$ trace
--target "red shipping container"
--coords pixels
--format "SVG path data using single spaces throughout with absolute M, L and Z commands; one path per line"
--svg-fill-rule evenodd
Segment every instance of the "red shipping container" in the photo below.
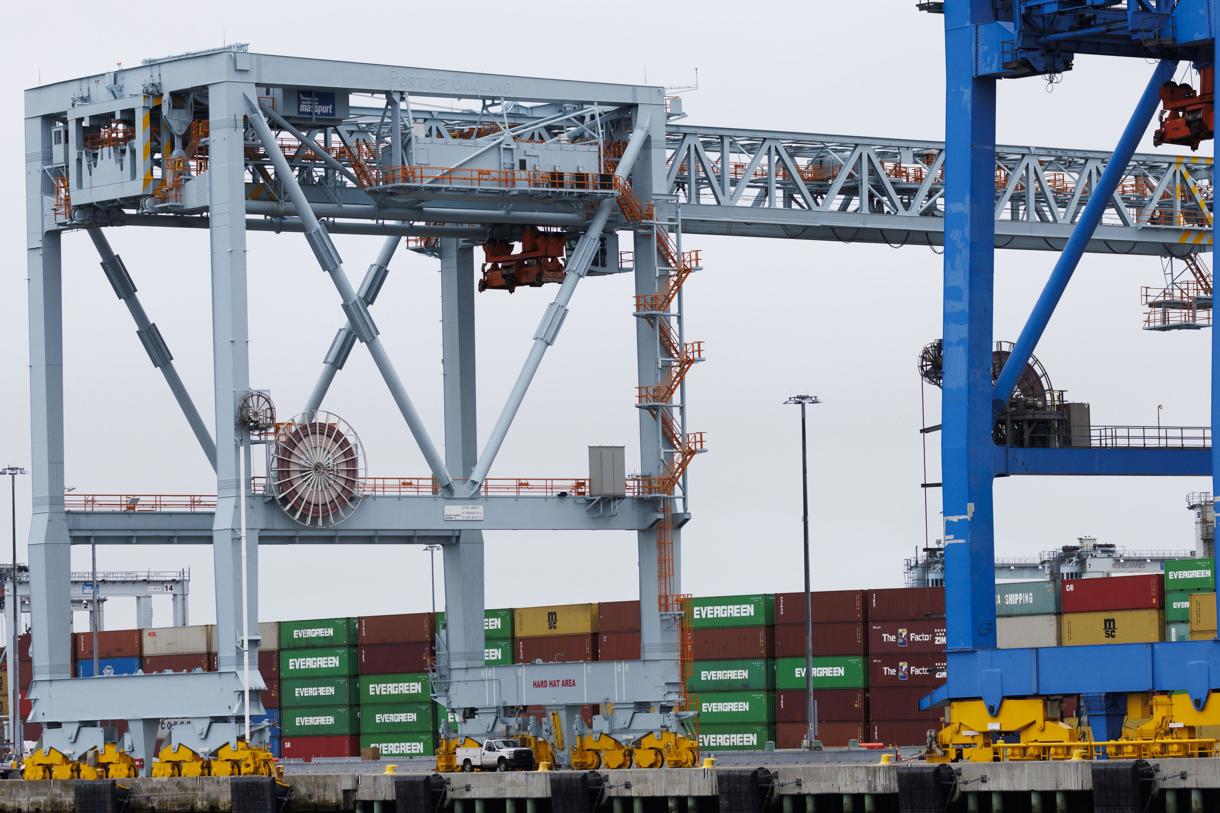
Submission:
M 598 606 L 598 631 L 603 632 L 640 632 L 640 603 L 638 599 L 630 601 L 600 602 Z
M 598 635 L 561 635 L 514 639 L 514 663 L 529 663 L 540 661 L 545 663 L 582 662 L 598 660 Z
M 774 636 L 772 627 L 749 627 L 747 628 L 729 628 L 697 629 L 693 631 L 694 660 L 767 659 L 775 658 Z
M 900 588 L 869 590 L 867 594 L 867 618 L 870 623 L 876 621 L 943 618 L 945 614 L 944 587 L 927 587 L 925 588 Z
M 1063 581 L 1060 588 L 1062 613 L 1068 613 L 1121 610 L 1163 609 L 1162 574 L 1153 574 L 1068 580 Z
M 920 686 L 903 686 L 899 687 L 880 687 L 869 689 L 869 719 L 875 721 L 883 721 L 938 720 L 943 719 L 944 708 L 938 707 L 924 711 L 919 710 L 919 700 L 929 694 L 929 688 Z
M 870 722 L 867 730 L 869 741 L 895 746 L 912 746 L 923 745 L 928 742 L 929 731 L 939 730 L 940 726 L 934 722 L 905 720 L 903 721 L 884 721 Z
M 430 644 L 422 642 L 402 643 L 360 646 L 358 653 L 358 674 L 387 674 L 421 672 L 426 671 L 432 651 Z
M 814 696 L 819 722 L 835 721 L 862 722 L 866 720 L 866 698 L 864 689 L 834 689 L 815 691 Z M 777 723 L 807 723 L 806 705 L 807 701 L 805 692 L 800 690 L 783 690 L 775 693 L 775 713 Z
M 846 747 L 851 740 L 864 741 L 867 724 L 862 722 L 834 722 L 818 723 L 818 739 L 825 747 Z M 792 723 L 792 722 L 776 724 L 776 747 L 782 749 L 794 749 L 799 748 L 808 728 L 805 722 Z
M 42 724 L 25 722 L 22 725 L 22 736 L 24 740 L 31 741 L 36 741 L 40 739 L 43 729 Z
M 869 687 L 916 686 L 934 687 L 945 682 L 947 673 L 946 656 L 942 654 L 926 653 L 911 653 L 874 656 L 869 657 Z
M 32 661 L 26 661 L 18 660 L 19 689 L 23 691 L 29 688 L 32 682 L 33 668 Z
M 868 653 L 873 654 L 915 652 L 925 653 L 934 652 L 944 652 L 946 648 L 946 626 L 944 620 L 911 620 L 909 621 L 892 621 L 870 622 L 868 637 Z
M 260 650 L 258 654 L 258 668 L 265 681 L 271 682 L 272 681 L 278 682 L 280 671 L 280 660 L 278 650 Z
M 141 657 L 142 630 L 113 630 L 111 631 L 101 631 L 97 633 L 99 654 L 99 658 Z M 78 660 L 93 658 L 93 633 L 74 633 L 73 649 L 74 657 Z
M 360 756 L 359 736 L 333 735 L 329 736 L 315 736 L 283 737 L 282 742 L 282 757 L 288 759 L 305 759 L 354 756 Z
M 358 618 L 358 638 L 360 646 L 408 642 L 415 643 L 422 642 L 431 645 L 434 639 L 434 616 L 429 612 L 418 613 L 372 616 L 362 616 Z
M 599 660 L 605 661 L 620 660 L 639 660 L 641 656 L 641 634 L 637 632 L 604 632 L 599 635 L 597 651 Z
M 261 693 L 261 701 L 264 707 L 268 709 L 275 709 L 280 708 L 280 681 L 278 677 L 268 678 L 264 673 L 264 679 L 267 684 L 267 690 Z
M 819 623 L 812 626 L 812 653 L 815 657 L 824 656 L 851 655 L 861 656 L 866 653 L 864 625 L 857 623 Z M 803 657 L 805 653 L 804 625 L 789 625 L 774 627 L 775 657 Z
M 32 660 L 31 652 L 32 634 L 29 632 L 21 634 L 18 638 L 18 656 L 19 660 Z
M 860 622 L 865 620 L 865 606 L 866 590 L 843 590 L 839 591 L 811 592 L 811 607 L 813 623 Z M 792 593 L 776 593 L 775 598 L 775 623 L 777 625 L 804 624 L 805 608 L 802 591 Z
M 145 673 L 172 672 L 189 672 L 197 669 L 209 672 L 211 665 L 211 656 L 202 653 L 200 654 L 176 654 L 153 656 L 145 656 L 141 662 L 141 668 Z

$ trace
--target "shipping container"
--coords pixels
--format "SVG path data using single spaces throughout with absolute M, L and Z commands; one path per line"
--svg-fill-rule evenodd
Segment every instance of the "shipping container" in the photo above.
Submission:
M 141 670 L 141 659 L 137 656 L 131 657 L 104 657 L 98 659 L 98 672 L 101 677 L 135 674 Z M 76 677 L 90 677 L 94 675 L 92 657 L 85 660 L 78 661 L 76 667 Z
M 1173 642 L 1190 640 L 1190 624 L 1181 622 L 1171 623 L 1167 622 L 1166 627 L 1166 632 L 1164 640 Z
M 517 638 L 514 642 L 514 663 L 528 663 L 541 662 L 545 663 L 584 662 L 597 660 L 597 650 L 598 636 L 586 634 L 580 635 L 547 636 L 532 638 Z
M 258 624 L 258 630 L 260 638 L 259 647 L 260 651 L 276 651 L 280 648 L 279 639 L 279 622 L 274 621 L 268 622 L 265 621 Z
M 429 612 L 367 616 L 362 616 L 357 619 L 358 629 L 357 643 L 362 646 L 401 643 L 425 643 L 431 645 L 434 639 L 435 621 L 433 614 Z
M 811 604 L 811 617 L 813 623 L 837 623 L 852 622 L 861 623 L 866 620 L 865 611 L 866 591 L 862 590 L 816 591 L 810 594 Z M 804 592 L 775 593 L 774 604 L 774 622 L 777 626 L 799 624 L 803 625 L 805 618 Z
M 936 731 L 941 727 L 938 723 L 932 722 L 910 721 L 874 721 L 869 724 L 867 734 L 869 741 L 881 743 L 892 746 L 912 746 L 925 745 L 929 739 L 929 731 Z
M 195 654 L 181 654 L 147 655 L 141 659 L 141 668 L 144 673 L 149 674 L 164 672 L 188 672 L 197 670 L 208 671 L 210 664 L 210 657 L 207 652 Z
M 819 722 L 839 721 L 862 722 L 867 718 L 866 692 L 863 688 L 856 689 L 837 689 L 815 690 L 814 697 Z M 775 718 L 777 723 L 807 723 L 807 695 L 803 689 L 779 691 L 775 693 Z
M 876 721 L 937 721 L 943 719 L 944 708 L 920 710 L 919 705 L 920 700 L 929 694 L 929 688 L 922 686 L 879 686 L 870 688 L 868 693 L 869 711 L 869 719 Z
M 693 634 L 693 655 L 695 660 L 764 659 L 773 659 L 775 654 L 773 627 L 754 627 L 750 628 L 706 629 L 694 629 Z
M 597 633 L 598 609 L 596 604 L 570 604 L 523 608 L 517 608 L 514 612 L 514 637 L 519 638 L 535 638 L 548 636 L 581 635 L 587 636 Z
M 1190 622 L 1192 635 L 1197 632 L 1204 633 L 1210 633 L 1210 637 L 1214 636 L 1217 626 L 1216 594 L 1213 592 L 1193 593 L 1191 597 Z
M 842 689 L 861 688 L 866 686 L 865 659 L 857 656 L 814 657 L 813 662 L 814 689 Z M 776 678 L 775 685 L 777 690 L 802 689 L 806 687 L 806 666 L 804 658 L 785 658 L 776 660 Z
M 1163 606 L 1163 587 L 1161 574 L 1144 574 L 1138 575 L 1065 580 L 1061 582 L 1061 610 L 1063 614 L 1123 610 L 1160 610 Z
M 490 666 L 507 665 L 513 663 L 513 650 L 512 641 L 508 639 L 486 641 L 484 653 L 485 665 Z
M 750 690 L 766 691 L 772 689 L 774 684 L 774 664 L 770 661 L 759 659 L 739 660 L 697 661 L 693 662 L 687 685 L 688 689 L 693 693 Z
M 775 719 L 774 694 L 763 691 L 738 691 L 734 692 L 715 692 L 701 693 L 698 698 L 699 728 L 709 725 L 713 726 L 755 723 L 771 723 Z
M 357 662 L 353 650 L 346 647 L 336 647 L 321 649 L 297 649 L 283 648 L 279 653 L 281 679 L 301 677 L 341 677 L 355 675 Z
M 499 640 L 512 639 L 514 635 L 514 611 L 510 609 L 484 609 L 484 634 L 485 640 Z M 444 631 L 446 615 L 445 611 L 438 611 L 436 615 L 435 628 L 438 634 Z
M 264 679 L 267 685 L 267 689 L 261 693 L 260 699 L 265 709 L 279 709 L 281 704 L 280 700 L 281 682 L 278 677 L 269 678 L 264 675 Z
M 812 625 L 812 652 L 814 656 L 853 655 L 863 655 L 866 651 L 867 633 L 863 624 L 852 622 L 842 623 L 819 623 Z M 803 624 L 785 624 L 774 627 L 775 649 L 775 657 L 803 657 L 805 653 L 805 629 Z
M 1189 624 L 1190 618 L 1191 592 L 1175 591 L 1165 593 L 1165 619 L 1167 623 L 1176 623 L 1185 622 Z
M 818 723 L 817 740 L 827 747 L 846 747 L 854 740 L 859 743 L 865 741 L 866 722 L 861 721 L 831 721 Z M 799 749 L 809 729 L 806 722 L 787 722 L 776 724 L 776 746 L 781 749 Z
M 382 758 L 407 757 L 425 757 L 435 754 L 435 740 L 433 732 L 410 732 L 385 733 L 361 735 L 359 739 L 360 749 L 377 748 Z
M 868 653 L 875 654 L 914 652 L 924 653 L 931 652 L 943 652 L 946 647 L 946 629 L 944 620 L 911 620 L 909 621 L 873 621 L 869 623 L 868 644 Z
M 294 708 L 304 706 L 349 706 L 359 703 L 359 696 L 357 679 L 353 677 L 306 677 L 285 679 L 280 682 L 280 704 L 282 709 Z
M 32 659 L 31 649 L 32 641 L 32 633 L 26 632 L 18 636 L 18 659 L 28 661 Z
M 360 739 L 359 735 L 331 736 L 291 736 L 283 734 L 280 742 L 283 759 L 305 759 L 346 757 L 359 756 Z
M 637 632 L 601 632 L 598 637 L 598 659 L 603 661 L 626 660 L 639 660 L 641 656 L 641 634 Z
M 1113 611 L 1070 613 L 1062 615 L 1060 621 L 1061 643 L 1065 646 L 1122 643 L 1156 642 L 1162 639 L 1164 624 L 1164 613 L 1159 610 L 1119 610 Z
M 639 599 L 626 601 L 602 602 L 598 604 L 598 630 L 602 633 L 627 632 L 639 632 L 641 620 Z
M 946 658 L 944 654 L 932 653 L 904 653 L 904 654 L 870 655 L 869 662 L 868 684 L 870 688 L 893 686 L 935 686 L 945 682 L 947 675 Z
M 359 734 L 360 716 L 358 707 L 346 705 L 285 708 L 281 709 L 281 729 L 283 738 L 305 736 L 338 736 Z
M 358 651 L 358 674 L 392 674 L 427 671 L 432 653 L 432 646 L 424 642 L 383 644 L 360 647 Z
M 385 703 L 422 703 L 430 700 L 430 679 L 426 672 L 377 675 L 362 675 L 358 680 L 359 694 L 360 705 L 369 705 Z
M 280 673 L 280 662 L 278 649 L 266 650 L 260 648 L 257 662 L 259 671 L 266 681 L 278 680 Z
M 1214 562 L 1212 558 L 1193 558 L 1189 559 L 1168 560 L 1164 564 L 1164 580 L 1166 592 L 1173 591 L 1215 591 Z
M 903 621 L 940 618 L 945 616 L 944 588 L 940 587 L 915 587 L 868 590 L 866 612 L 868 621 Z
M 155 628 L 142 630 L 142 655 L 149 656 L 174 655 L 208 653 L 216 651 L 215 625 L 198 625 L 194 626 Z
M 123 630 L 100 631 L 96 634 L 98 639 L 98 658 L 139 658 L 142 654 L 141 648 L 142 638 L 141 630 Z M 73 633 L 73 651 L 76 659 L 81 660 L 93 657 L 93 633 Z
M 357 643 L 355 618 L 328 618 L 324 619 L 297 620 L 280 622 L 278 631 L 280 650 L 329 647 L 352 647 Z
M 698 735 L 700 749 L 707 752 L 728 751 L 760 751 L 765 750 L 767 742 L 774 742 L 774 728 L 767 724 L 749 724 L 710 726 L 700 724 Z
M 1009 648 L 1050 647 L 1059 646 L 1059 617 L 1053 615 L 1032 615 L 1010 616 L 997 618 L 996 638 L 998 648 L 1004 649 Z
M 998 617 L 1041 615 L 1053 615 L 1059 613 L 1059 587 L 1057 583 L 1047 580 L 1001 583 L 996 584 L 996 613 Z
M 401 702 L 385 704 L 377 704 L 361 707 L 360 722 L 361 734 L 413 731 L 423 731 L 430 732 L 435 729 L 434 704 L 429 700 L 421 703 L 407 703 Z
M 691 600 L 692 608 L 692 626 L 694 630 L 771 626 L 774 622 L 774 594 L 752 594 L 745 595 L 706 597 L 696 597 Z

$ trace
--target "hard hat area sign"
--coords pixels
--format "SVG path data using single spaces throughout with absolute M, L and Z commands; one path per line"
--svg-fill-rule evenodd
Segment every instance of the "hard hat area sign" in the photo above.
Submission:
M 532 687 L 536 689 L 561 688 L 575 688 L 578 682 L 573 678 L 557 678 L 555 679 L 537 679 L 532 682 Z

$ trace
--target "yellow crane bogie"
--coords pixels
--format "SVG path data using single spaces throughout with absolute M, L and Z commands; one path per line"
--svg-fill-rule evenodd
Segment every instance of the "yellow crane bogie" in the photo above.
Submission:
M 694 768 L 699 762 L 699 747 L 696 739 L 671 731 L 660 731 L 647 733 L 633 746 L 635 767 L 646 768 L 664 767 L 679 768 Z
M 161 749 L 153 766 L 152 776 L 160 778 L 181 777 L 197 777 L 211 775 L 209 761 L 191 749 L 183 745 L 166 745 Z
M 1044 698 L 1015 698 L 1003 700 L 996 714 L 992 715 L 982 700 L 953 701 L 949 704 L 946 724 L 936 736 L 934 752 L 928 755 L 928 762 L 946 762 L 965 760 L 975 762 L 1010 761 L 1027 761 L 1081 758 L 1089 755 L 1092 746 L 1087 731 L 1082 731 L 1074 722 L 1062 718 L 1059 700 Z

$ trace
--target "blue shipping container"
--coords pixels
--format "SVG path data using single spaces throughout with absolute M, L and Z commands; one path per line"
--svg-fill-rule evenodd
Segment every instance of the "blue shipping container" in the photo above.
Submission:
M 270 722 L 273 726 L 278 727 L 280 720 L 280 710 L 276 708 L 274 709 L 266 709 L 264 714 L 251 716 L 251 722 L 255 723 Z
M 98 662 L 100 676 L 131 675 L 141 670 L 141 661 L 139 657 L 124 657 L 120 658 L 100 658 Z M 90 658 L 77 662 L 77 677 L 93 677 L 93 660 Z

